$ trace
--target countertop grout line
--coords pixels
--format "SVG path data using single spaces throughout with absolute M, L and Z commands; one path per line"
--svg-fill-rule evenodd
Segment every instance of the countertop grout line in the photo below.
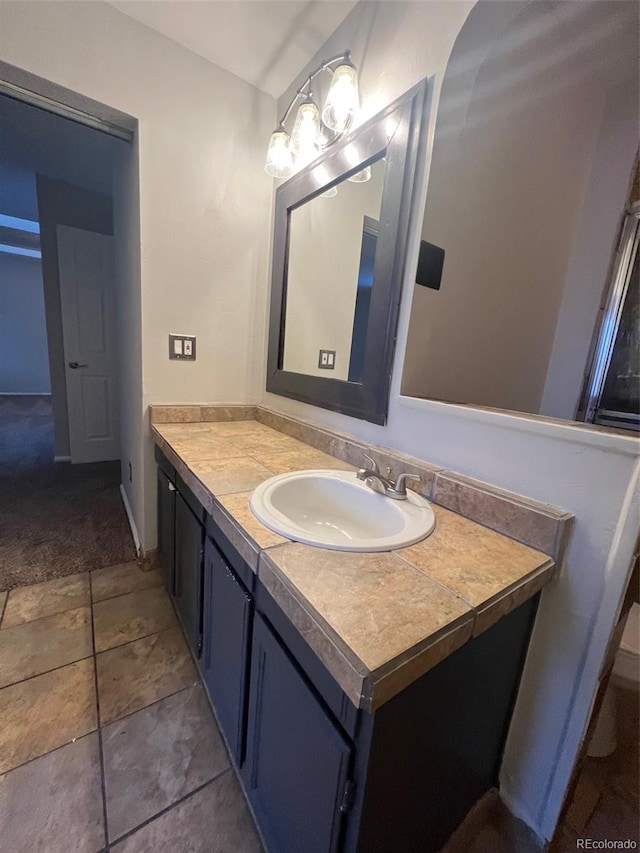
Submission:
M 92 603 L 91 608 L 91 628 L 93 652 L 94 683 L 96 706 L 99 755 L 101 787 L 103 811 L 103 819 L 105 843 L 107 849 L 109 849 L 109 833 L 107 807 L 104 749 L 102 734 L 102 723 L 100 711 L 100 697 L 98 679 L 97 654 L 96 650 L 94 613 Z M 89 589 L 90 599 L 92 599 L 92 580 L 90 572 L 89 574 Z
M 433 582 L 444 591 L 463 602 L 471 611 L 475 612 L 477 608 L 461 595 L 448 587 L 428 573 L 409 561 L 402 553 L 403 548 L 390 552 L 397 557 L 408 566 L 423 577 Z
M 484 613 L 494 605 L 497 604 L 507 596 L 511 595 L 516 592 L 522 587 L 544 574 L 548 572 L 552 572 L 556 566 L 555 560 L 549 556 L 547 561 L 536 568 L 531 570 L 527 575 L 515 581 L 510 585 L 492 596 L 481 604 L 475 607 L 479 615 Z
M 204 472 L 201 474 L 196 473 L 192 467 L 188 463 L 184 462 L 184 464 L 192 475 L 200 484 L 202 488 L 210 492 L 213 500 L 229 495 L 241 494 L 244 492 L 250 492 L 253 490 L 244 488 L 232 491 L 216 492 L 214 495 L 212 488 L 203 482 L 202 476 L 215 475 L 215 472 Z M 270 468 L 249 454 L 242 457 L 229 457 L 233 459 L 239 458 L 244 459 L 248 459 L 264 468 L 272 474 L 276 474 Z
M 338 633 L 336 629 L 320 614 L 314 606 L 285 574 L 279 566 L 271 560 L 270 555 L 264 554 L 265 560 L 268 564 L 267 568 L 282 585 L 288 594 L 292 596 L 302 610 L 332 644 L 340 655 L 355 673 L 363 679 L 368 678 L 372 671 L 360 657 Z M 284 545 L 294 544 L 296 543 L 288 542 Z M 362 673 L 358 667 L 362 667 Z

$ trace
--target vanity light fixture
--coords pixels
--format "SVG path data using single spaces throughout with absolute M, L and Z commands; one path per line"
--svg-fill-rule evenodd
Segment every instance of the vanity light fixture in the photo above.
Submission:
M 311 73 L 292 99 L 270 140 L 264 171 L 272 177 L 286 178 L 310 163 L 322 151 L 343 137 L 352 127 L 360 107 L 360 103 L 356 68 L 351 61 L 350 52 L 347 51 L 324 62 Z M 324 71 L 332 75 L 332 80 L 322 112 L 314 100 L 311 87 L 314 79 Z M 284 126 L 298 100 L 303 99 L 298 109 L 290 137 Z M 368 180 L 370 173 L 367 166 L 360 174 L 368 173 L 368 177 L 353 178 L 357 180 Z

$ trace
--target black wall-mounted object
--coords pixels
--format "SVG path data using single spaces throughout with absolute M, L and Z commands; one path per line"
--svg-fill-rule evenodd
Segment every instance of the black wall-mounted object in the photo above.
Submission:
M 421 240 L 416 277 L 416 284 L 421 285 L 436 290 L 440 290 L 445 254 L 445 250 L 425 240 Z

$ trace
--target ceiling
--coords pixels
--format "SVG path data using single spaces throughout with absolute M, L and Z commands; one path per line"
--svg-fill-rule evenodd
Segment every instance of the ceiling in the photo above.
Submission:
M 274 97 L 280 96 L 340 24 L 356 4 L 350 0 L 111 0 L 112 6 L 211 62 L 236 75 Z

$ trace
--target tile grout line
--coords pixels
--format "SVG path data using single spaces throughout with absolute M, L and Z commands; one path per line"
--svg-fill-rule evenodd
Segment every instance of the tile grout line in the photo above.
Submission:
M 194 796 L 219 779 L 225 774 L 234 771 L 231 765 L 216 774 L 210 779 L 200 785 L 191 791 L 185 794 L 174 802 L 167 806 L 148 818 L 140 824 L 129 830 L 109 844 L 116 845 L 129 838 L 153 822 L 183 803 L 188 799 Z M 113 849 L 108 844 L 107 849 Z
M 104 753 L 102 731 L 102 723 L 100 713 L 100 704 L 98 678 L 97 656 L 96 652 L 95 633 L 94 611 L 92 597 L 92 582 L 91 573 L 89 573 L 89 591 L 91 606 L 91 630 L 93 654 L 94 672 L 94 683 L 96 706 L 98 743 L 99 751 L 100 773 L 102 799 L 105 846 L 106 851 L 110 850 L 107 813 L 106 786 L 104 764 Z
M 136 638 L 100 651 L 97 651 L 95 647 L 95 640 L 93 626 L 93 602 L 76 608 L 70 608 L 67 610 L 34 620 L 27 622 L 21 623 L 4 630 L 10 630 L 13 628 L 19 628 L 25 625 L 32 624 L 41 620 L 73 611 L 73 610 L 88 609 L 91 611 L 90 618 L 91 623 L 92 643 L 93 651 L 83 657 L 68 661 L 50 669 L 35 673 L 19 680 L 4 685 L 0 685 L 0 691 L 8 687 L 12 687 L 17 685 L 64 668 L 88 659 L 94 657 L 97 665 L 97 656 L 104 654 L 134 643 L 174 629 L 174 626 L 154 631 L 149 634 L 145 634 Z M 154 587 L 148 587 L 140 590 L 134 590 L 134 592 L 140 592 Z M 102 599 L 96 604 L 104 600 L 113 600 L 111 599 Z M 112 598 L 124 597 L 120 595 Z M 130 594 L 126 592 L 124 595 Z
M 120 649 L 126 646 L 131 645 L 143 639 L 148 639 L 153 636 L 162 634 L 180 628 L 179 622 L 176 619 L 176 625 L 167 627 L 154 631 L 149 634 L 145 634 L 132 640 L 128 640 L 118 645 L 110 647 L 101 651 L 95 651 L 96 656 L 106 654 L 116 649 Z M 182 632 L 180 636 L 184 636 Z
M 73 610 L 77 610 L 91 606 L 90 595 L 88 601 L 82 604 L 70 607 L 65 607 L 64 609 L 43 615 L 32 619 L 28 619 L 6 627 L 1 630 L 5 631 L 42 621 L 45 619 L 52 618 L 56 616 L 60 616 Z M 0 623 L 2 622 L 8 605 L 9 598 L 7 595 L 7 599 Z M 30 587 L 18 587 L 14 589 L 27 589 Z
M 17 586 L 0 592 L 6 592 L 7 596 L 0 614 L 0 627 L 1 627 L 8 604 L 11 593 L 15 591 L 28 589 L 34 586 L 39 586 L 45 583 L 52 583 L 56 581 L 62 581 L 77 575 L 82 576 L 86 575 L 88 579 L 89 594 L 87 602 L 71 607 L 66 607 L 61 610 L 21 622 L 9 626 L 10 629 L 65 613 L 71 610 L 79 609 L 93 604 L 91 593 L 91 577 L 94 572 L 122 567 L 135 562 L 137 566 L 137 560 L 129 560 L 122 563 L 117 563 L 99 567 L 96 569 L 89 569 L 79 572 L 75 572 L 71 575 L 64 575 L 59 578 L 53 578 L 49 580 L 23 586 Z M 100 601 L 112 599 L 130 593 L 119 593 L 119 594 L 100 599 Z M 151 587 L 143 587 L 138 590 L 132 590 L 128 592 L 142 591 Z
M 43 758 L 53 754 L 56 752 L 96 733 L 98 729 L 93 729 L 85 734 L 65 742 L 41 754 L 32 757 L 0 773 L 0 777 L 7 775 L 18 769 L 23 768 Z
M 3 604 L 2 609 L 0 612 L 0 627 L 1 627 L 7 605 L 11 591 L 12 590 L 7 590 L 5 600 Z
M 108 595 L 94 601 L 92 598 L 91 604 L 99 604 L 106 601 L 111 601 L 117 598 L 124 597 L 122 596 L 145 591 L 150 589 L 163 588 L 162 582 L 155 584 L 151 584 L 130 590 L 124 593 L 120 592 L 112 595 Z M 152 569 L 151 571 L 143 573 L 144 574 L 152 575 L 158 569 Z
M 140 640 L 147 639 L 155 635 L 162 633 L 166 631 L 173 630 L 173 626 L 160 629 L 133 639 L 105 649 L 95 651 L 96 657 L 101 655 L 134 643 Z
M 175 696 L 182 692 L 183 692 L 199 685 L 199 681 L 194 681 L 154 701 L 134 710 L 101 724 L 101 728 L 109 727 L 115 724 L 118 724 L 132 716 L 155 706 L 167 699 Z
M 174 627 L 164 628 L 159 631 L 155 631 L 149 634 L 146 634 L 133 640 L 128 641 L 119 645 L 110 647 L 109 648 L 99 652 L 95 650 L 95 643 L 93 635 L 93 613 L 91 613 L 92 645 L 93 651 L 81 658 L 75 659 L 51 668 L 51 669 L 36 673 L 5 685 L 0 685 L 0 692 L 6 688 L 18 685 L 39 677 L 56 671 L 88 659 L 95 658 L 97 668 L 97 656 L 108 653 L 132 644 L 144 639 L 149 639 L 149 638 L 174 629 Z M 92 607 L 86 608 L 92 611 Z
M 25 766 L 68 746 L 73 743 L 98 732 L 101 729 L 124 720 L 137 713 L 158 704 L 164 700 L 199 685 L 201 681 L 197 680 L 178 689 L 173 692 L 135 710 L 114 719 L 102 725 L 99 719 L 97 728 L 91 731 L 74 739 L 65 742 L 44 753 L 32 757 L 0 773 L 0 776 L 10 773 L 14 770 Z M 92 654 L 84 658 L 62 665 L 39 675 L 44 675 L 77 663 L 97 657 Z M 15 682 L 7 687 L 23 683 L 33 678 L 37 678 L 38 674 L 20 682 Z M 104 853 L 108 849 L 103 847 L 99 853 Z M 155 635 L 151 634 L 139 639 L 144 639 Z M 134 640 L 122 645 L 127 645 L 138 641 Z M 97 660 L 96 662 L 96 676 L 97 674 Z M 163 629 L 166 630 L 174 630 L 172 629 Z M 5 688 L 3 686 L 0 691 Z M 96 696 L 98 694 L 96 689 Z
M 4 685 L 0 685 L 0 691 L 1 691 L 9 687 L 13 687 L 39 677 L 50 674 L 56 671 L 89 659 L 93 657 L 93 652 L 91 652 L 82 657 L 72 660 L 71 660 L 47 670 L 33 674 L 10 683 Z

